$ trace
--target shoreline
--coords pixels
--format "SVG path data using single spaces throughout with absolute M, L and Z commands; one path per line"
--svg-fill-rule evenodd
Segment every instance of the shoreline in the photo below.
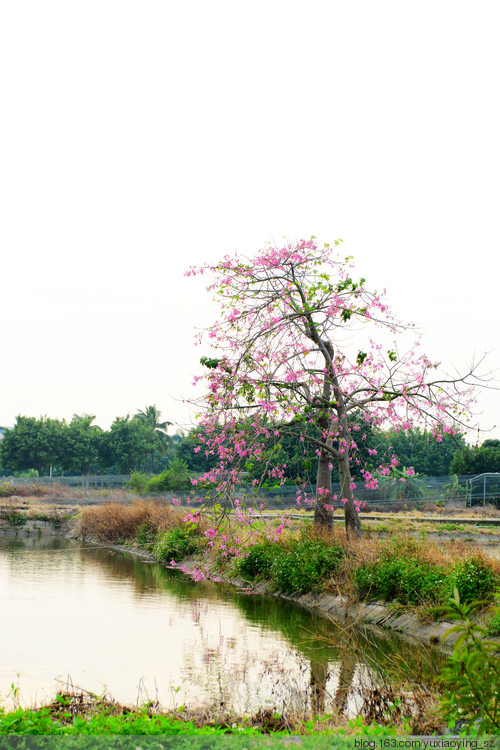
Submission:
M 367 625 L 377 629 L 394 631 L 397 636 L 436 648 L 450 654 L 457 636 L 453 632 L 449 637 L 444 638 L 447 631 L 453 626 L 452 622 L 444 621 L 440 622 L 424 623 L 413 615 L 394 611 L 383 602 L 361 603 L 350 603 L 347 597 L 325 593 L 317 593 L 311 592 L 299 595 L 291 595 L 276 591 L 266 582 L 252 583 L 240 578 L 230 578 L 220 573 L 214 578 L 204 578 L 215 583 L 223 583 L 240 589 L 244 588 L 246 593 L 273 597 L 292 602 L 327 619 L 333 619 L 347 621 L 351 624 Z M 67 537 L 98 547 L 135 555 L 156 563 L 170 570 L 177 570 L 190 578 L 203 562 L 195 558 L 187 558 L 174 567 L 170 567 L 156 560 L 150 552 L 134 545 L 129 546 L 108 544 L 89 538 L 83 539 L 71 532 Z

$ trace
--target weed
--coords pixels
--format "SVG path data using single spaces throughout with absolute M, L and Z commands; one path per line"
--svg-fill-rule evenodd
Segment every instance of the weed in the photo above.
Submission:
M 457 565 L 451 577 L 451 583 L 453 587 L 457 589 L 461 601 L 467 603 L 478 600 L 491 598 L 495 590 L 498 583 L 498 577 L 486 563 L 481 558 L 470 558 Z
M 239 562 L 239 572 L 250 580 L 258 577 L 270 579 L 281 592 L 288 593 L 302 593 L 316 589 L 333 574 L 338 571 L 343 555 L 343 551 L 339 545 L 328 545 L 318 539 L 311 539 L 304 538 L 281 544 L 266 542 L 252 548 L 246 557 Z
M 27 518 L 25 513 L 19 510 L 15 509 L 10 510 L 8 509 L 3 509 L 0 513 L 0 518 L 8 523 L 11 528 L 19 528 L 27 524 Z
M 449 721 L 459 720 L 464 723 L 469 734 L 500 734 L 500 641 L 489 640 L 487 630 L 471 619 L 481 603 L 466 604 L 462 602 L 456 588 L 447 613 L 452 620 L 458 620 L 458 624 L 451 628 L 445 636 L 452 632 L 459 633 L 455 644 L 453 654 L 441 672 L 440 678 L 444 686 L 444 696 L 441 703 L 441 714 Z
M 138 529 L 136 535 L 135 540 L 138 546 L 151 550 L 153 547 L 156 541 L 158 529 L 156 529 L 148 522 L 144 522 Z
M 189 525 L 185 525 L 172 528 L 165 532 L 159 534 L 157 540 L 152 549 L 154 557 L 159 561 L 169 563 L 172 561 L 177 562 L 194 553 L 200 547 L 200 537 L 195 534 L 195 529 Z
M 418 605 L 427 602 L 438 602 L 445 589 L 446 573 L 440 566 L 434 567 L 413 558 L 404 558 L 396 557 L 383 559 L 377 562 L 359 567 L 354 574 L 354 583 L 360 597 L 382 599 L 387 601 L 396 600 L 402 604 Z

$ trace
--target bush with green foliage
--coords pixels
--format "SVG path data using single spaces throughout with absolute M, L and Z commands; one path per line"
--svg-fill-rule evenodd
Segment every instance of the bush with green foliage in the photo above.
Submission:
M 458 590 L 460 598 L 464 602 L 491 598 L 498 584 L 498 576 L 481 558 L 468 558 L 458 563 L 451 570 L 439 565 L 433 565 L 418 558 L 418 550 L 414 549 L 413 554 L 408 549 L 405 555 L 388 551 L 378 560 L 372 563 L 360 566 L 354 573 L 354 585 L 361 599 L 380 599 L 386 601 L 397 601 L 402 604 L 415 605 L 430 603 L 445 604 L 454 588 Z
M 0 514 L 0 518 L 5 521 L 13 528 L 19 528 L 27 524 L 27 519 L 26 514 L 19 510 L 13 509 L 3 509 Z
M 417 605 L 427 602 L 438 602 L 442 600 L 447 590 L 447 579 L 445 570 L 440 566 L 432 566 L 414 558 L 402 557 L 384 557 L 379 561 L 359 567 L 354 574 L 354 583 L 359 596 L 364 599 L 381 599 L 385 601 L 391 601 L 396 600 L 403 604 Z
M 153 549 L 157 539 L 158 530 L 152 526 L 149 522 L 145 522 L 138 528 L 135 539 L 136 544 L 141 547 L 145 549 Z
M 302 593 L 314 590 L 326 579 L 335 573 L 339 568 L 343 555 L 342 549 L 337 546 L 327 546 L 316 540 L 300 540 L 282 551 L 273 561 L 272 568 L 272 578 L 279 590 L 288 593 Z
M 269 542 L 254 546 L 245 558 L 240 561 L 239 569 L 242 574 L 251 579 L 258 577 L 269 578 L 282 593 L 302 593 L 316 589 L 337 571 L 342 560 L 343 552 L 339 546 L 329 546 L 315 539 L 301 539 L 287 544 L 281 544 Z
M 453 598 L 447 609 L 447 618 L 460 621 L 446 633 L 445 637 L 453 632 L 458 634 L 452 655 L 440 674 L 440 680 L 445 689 L 441 704 L 441 714 L 451 725 L 458 720 L 465 724 L 464 728 L 468 733 L 481 735 L 500 734 L 500 642 L 488 638 L 488 631 L 474 620 L 473 616 L 481 604 L 476 602 L 471 604 L 461 602 L 457 589 L 455 589 Z
M 148 492 L 158 492 L 187 490 L 192 487 L 188 469 L 186 462 L 181 459 L 176 459 L 170 463 L 169 469 L 156 476 L 152 477 L 147 483 L 146 488 Z
M 174 527 L 163 533 L 159 534 L 152 550 L 154 556 L 158 561 L 163 562 L 170 563 L 171 561 L 178 562 L 198 550 L 201 543 L 201 537 L 196 534 L 196 530 L 191 524 L 185 524 L 187 525 Z
M 488 599 L 492 597 L 499 582 L 498 578 L 492 570 L 486 565 L 484 561 L 478 558 L 469 558 L 456 566 L 450 577 L 452 586 L 457 589 L 461 602 L 469 603 L 478 600 Z
M 271 574 L 273 560 L 277 550 L 276 544 L 268 541 L 252 547 L 246 556 L 239 561 L 238 569 L 242 576 L 250 580 L 261 578 L 265 579 L 270 578 Z
M 128 484 L 131 489 L 135 491 L 140 493 L 144 492 L 147 486 L 148 482 L 148 477 L 143 473 L 134 470 L 131 474 Z

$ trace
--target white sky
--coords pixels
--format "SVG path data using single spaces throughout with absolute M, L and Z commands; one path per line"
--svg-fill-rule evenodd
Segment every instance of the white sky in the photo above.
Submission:
M 182 399 L 193 396 L 191 381 L 202 352 L 193 346 L 193 326 L 205 326 L 214 316 L 200 282 L 182 276 L 188 265 L 216 260 L 234 250 L 253 252 L 270 240 L 316 236 L 329 243 L 340 237 L 370 287 L 384 288 L 397 315 L 417 322 L 424 334 L 423 349 L 433 358 L 463 366 L 475 352 L 490 351 L 489 368 L 500 368 L 498 341 L 500 265 L 500 46 L 498 42 L 500 4 L 492 2 L 284 0 L 176 0 L 18 0 L 0 3 L 0 153 L 1 351 L 0 425 L 12 425 L 17 414 L 71 418 L 73 413 L 94 413 L 101 426 L 154 402 L 166 417 L 180 425 L 189 421 Z M 500 390 L 480 397 L 481 427 L 497 429 L 481 438 L 500 436 Z

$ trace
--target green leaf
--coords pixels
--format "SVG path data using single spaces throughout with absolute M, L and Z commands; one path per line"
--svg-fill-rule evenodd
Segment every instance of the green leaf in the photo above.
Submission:
M 365 352 L 361 352 L 360 350 L 357 355 L 357 365 L 360 366 L 362 365 L 366 358 L 367 357 L 367 353 Z

